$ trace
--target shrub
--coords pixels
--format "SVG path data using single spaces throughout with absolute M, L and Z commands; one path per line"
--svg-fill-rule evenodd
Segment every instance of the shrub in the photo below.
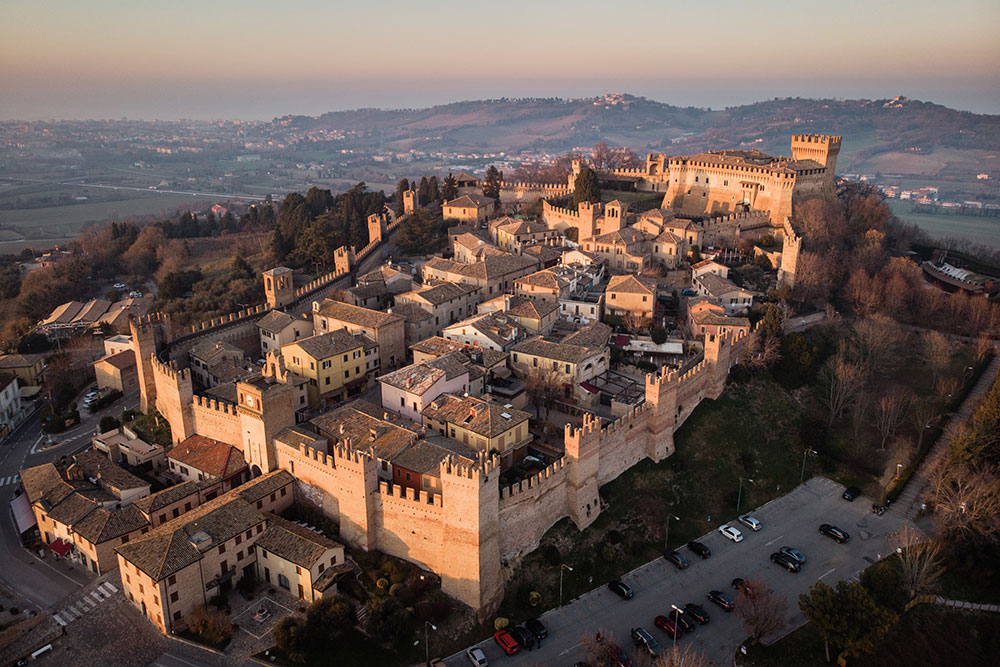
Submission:
M 376 581 L 376 585 L 379 591 L 383 593 L 387 592 L 390 587 L 389 579 L 382 577 Z
M 509 619 L 502 617 L 497 617 L 494 622 L 494 626 L 497 631 L 505 629 L 509 626 Z
M 309 638 L 306 619 L 299 616 L 286 616 L 279 621 L 274 628 L 273 633 L 276 645 L 283 652 L 294 660 L 303 660 L 309 647 Z
M 106 433 L 116 429 L 120 426 L 120 421 L 109 415 L 105 415 L 100 420 L 98 429 L 101 434 Z
M 662 326 L 654 325 L 650 329 L 650 335 L 653 343 L 659 345 L 665 343 L 667 339 L 667 331 Z
M 529 605 L 533 607 L 537 607 L 542 601 L 542 597 L 540 593 L 536 591 L 533 591 L 529 593 L 528 599 Z
M 397 599 L 389 596 L 372 599 L 369 604 L 369 614 L 367 624 L 367 631 L 382 642 L 398 644 L 408 639 L 411 635 L 412 615 Z
M 208 644 L 215 646 L 224 645 L 230 639 L 230 625 L 227 614 L 217 609 L 213 610 L 199 605 L 187 617 L 187 621 L 192 632 Z

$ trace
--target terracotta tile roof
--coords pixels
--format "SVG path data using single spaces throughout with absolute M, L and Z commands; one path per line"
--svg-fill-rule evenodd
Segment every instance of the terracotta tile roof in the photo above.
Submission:
M 534 273 L 523 276 L 515 281 L 518 284 L 528 285 L 561 291 L 567 287 L 569 283 L 550 269 L 544 269 Z
M 710 311 L 701 311 L 690 314 L 693 322 L 699 325 L 706 325 L 729 326 L 739 328 L 749 328 L 750 324 L 749 319 L 742 317 L 732 317 L 723 315 Z
M 465 232 L 454 237 L 452 242 L 466 248 L 474 250 L 484 246 L 490 245 L 490 242 L 473 233 Z
M 510 299 L 510 305 L 507 311 L 509 315 L 520 318 L 524 318 L 541 321 L 558 309 L 558 305 L 555 301 L 541 300 L 533 300 L 527 297 L 521 296 L 515 296 Z
M 540 233 L 548 232 L 549 228 L 542 222 L 530 220 L 518 220 L 514 219 L 496 226 L 496 229 L 501 230 L 508 234 L 512 235 Z
M 129 472 L 111 461 L 103 452 L 91 449 L 77 454 L 72 457 L 74 462 L 83 470 L 88 477 L 98 479 L 98 484 L 108 486 L 120 491 L 145 488 L 148 490 L 150 483 Z
M 420 440 L 389 460 L 394 465 L 424 475 L 438 476 L 441 462 L 450 458 L 469 465 L 477 461 L 477 450 L 462 443 L 439 436 Z
M 432 305 L 440 305 L 454 299 L 461 298 L 471 294 L 477 292 L 479 288 L 463 284 L 459 284 L 443 282 L 431 286 L 425 287 L 402 294 L 397 296 L 397 300 L 401 298 L 407 299 L 413 298 L 425 301 Z
M 595 242 L 607 244 L 620 244 L 628 246 L 652 239 L 653 235 L 641 229 L 630 226 L 624 228 L 612 231 L 601 235 L 594 239 Z
M 231 356 L 235 355 L 240 358 L 243 358 L 245 352 L 241 348 L 224 341 L 217 341 L 215 342 L 206 342 L 193 346 L 189 352 L 190 357 L 199 359 L 209 366 L 220 356 L 227 353 Z
M 384 282 L 371 282 L 348 288 L 346 291 L 355 297 L 355 299 L 366 300 L 375 297 L 381 297 L 389 294 L 389 291 Z
M 729 280 L 713 273 L 706 273 L 698 276 L 695 280 L 707 291 L 710 296 L 717 298 L 734 291 L 742 289 Z
M 497 311 L 480 315 L 476 315 L 446 327 L 445 331 L 454 331 L 456 336 L 463 329 L 473 329 L 500 347 L 505 348 L 524 335 L 523 328 L 514 320 L 501 311 Z
M 259 329 L 275 334 L 278 334 L 294 321 L 294 318 L 284 312 L 276 310 L 272 310 L 258 321 L 256 325 Z
M 464 351 L 468 354 L 477 357 L 481 355 L 483 366 L 490 368 L 506 360 L 507 356 L 505 353 L 459 341 L 449 340 L 440 336 L 433 336 L 410 346 L 410 350 L 431 355 L 440 356 L 458 350 Z
M 483 280 L 501 278 L 515 272 L 538 266 L 538 258 L 502 253 L 485 255 L 481 260 L 470 264 L 466 264 L 437 257 L 431 259 L 423 266 L 425 278 L 429 270 L 432 274 L 438 272 Z M 441 279 L 448 280 L 448 276 L 444 275 Z
M 250 505 L 247 501 L 231 492 L 205 503 L 182 515 L 155 528 L 140 538 L 120 546 L 115 551 L 154 580 L 159 581 L 201 559 L 202 553 L 219 545 L 264 521 L 264 516 Z
M 7 354 L 5 355 L 0 355 L 0 369 L 11 369 L 28 368 L 45 359 L 43 354 Z
M 323 316 L 342 322 L 366 328 L 375 329 L 403 320 L 402 316 L 352 305 L 326 298 L 320 305 L 318 313 Z
M 626 275 L 612 276 L 609 280 L 606 292 L 612 292 L 634 294 L 655 295 L 657 285 L 656 281 L 645 277 L 630 274 Z
M 132 505 L 149 516 L 158 510 L 170 505 L 189 496 L 197 494 L 199 489 L 199 483 L 192 481 L 185 481 L 167 488 L 135 501 Z
M 79 493 L 71 493 L 47 510 L 48 516 L 53 520 L 62 524 L 72 526 L 98 508 L 99 504 Z
M 256 548 L 263 549 L 280 558 L 310 570 L 330 549 L 342 549 L 342 545 L 315 532 L 269 513 L 267 516 L 268 526 L 255 542 Z
M 419 425 L 363 400 L 356 400 L 312 419 L 311 422 L 331 443 L 349 440 L 354 448 L 363 449 L 373 446 L 379 458 L 386 458 L 399 451 L 416 438 Z
M 169 459 L 204 473 L 212 478 L 226 479 L 246 469 L 247 465 L 242 452 L 238 449 L 228 444 L 200 435 L 196 435 L 188 438 L 173 447 L 168 454 Z
M 575 331 L 564 338 L 561 342 L 565 344 L 577 345 L 599 349 L 602 349 L 608 345 L 609 339 L 612 333 L 612 327 L 599 321 L 595 321 L 587 325 L 580 327 Z
M 423 416 L 456 425 L 488 438 L 497 436 L 530 419 L 529 413 L 511 408 L 505 408 L 501 405 L 471 396 L 460 397 L 453 394 L 442 394 L 421 412 Z
M 546 340 L 539 335 L 522 341 L 514 346 L 511 351 L 515 353 L 521 353 L 559 362 L 578 363 L 602 353 L 601 349 L 580 345 L 554 342 Z
M 471 208 L 481 208 L 495 205 L 496 200 L 482 195 L 474 194 L 466 194 L 443 203 L 443 206 L 448 207 Z
M 364 342 L 344 329 L 336 330 L 300 339 L 292 343 L 287 344 L 287 346 L 297 346 L 307 355 L 316 360 L 321 360 L 352 351 L 364 347 Z
M 282 488 L 294 484 L 295 478 L 286 470 L 278 469 L 254 478 L 230 492 L 252 504 L 278 491 Z
M 379 381 L 396 388 L 417 395 L 422 395 L 441 379 L 452 380 L 469 372 L 463 362 L 468 362 L 468 358 L 464 351 L 455 351 L 421 363 L 415 363 L 379 377 Z
M 73 525 L 74 532 L 93 544 L 98 544 L 120 537 L 149 525 L 149 521 L 140 509 L 133 504 L 114 511 L 109 511 L 103 508 L 98 508 Z
M 105 363 L 110 365 L 119 370 L 123 370 L 136 366 L 136 360 L 134 351 L 130 350 L 125 350 L 105 357 L 96 363 Z
M 666 243 L 681 244 L 683 240 L 672 232 L 668 230 L 664 230 L 656 237 L 655 242 Z
M 390 309 L 390 312 L 400 315 L 405 318 L 408 323 L 418 323 L 433 318 L 433 314 L 428 311 L 416 303 L 407 302 L 397 303 Z

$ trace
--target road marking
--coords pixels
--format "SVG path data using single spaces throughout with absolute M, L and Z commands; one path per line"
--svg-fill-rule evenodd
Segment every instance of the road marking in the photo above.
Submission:
M 61 618 L 62 617 L 58 614 L 54 614 L 52 618 L 58 622 L 61 626 L 66 626 L 67 622 Z
M 104 598 L 102 598 L 101 594 L 96 591 L 92 592 L 91 593 L 91 597 L 93 597 L 98 603 L 103 601 Z
M 769 546 L 774 543 L 782 539 L 784 535 L 782 535 L 766 543 L 764 546 Z
M 110 593 L 114 593 L 118 591 L 118 589 L 110 582 L 106 582 L 101 586 L 110 590 Z
M 831 573 L 835 571 L 836 568 L 832 568 L 826 572 L 817 579 L 817 581 L 821 580 L 826 576 Z
M 563 651 L 558 655 L 562 656 L 565 655 L 569 653 L 578 647 L 583 645 L 583 641 L 570 647 Z
M 199 666 L 195 663 L 190 662 L 170 653 L 166 653 L 162 654 L 172 659 L 194 667 L 198 667 Z

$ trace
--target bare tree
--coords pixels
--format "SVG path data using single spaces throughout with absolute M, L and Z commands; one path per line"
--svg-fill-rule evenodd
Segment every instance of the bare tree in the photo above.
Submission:
M 864 382 L 864 376 L 860 367 L 846 359 L 842 353 L 837 353 L 820 372 L 824 398 L 829 412 L 828 427 L 849 407 Z
M 977 361 L 984 360 L 993 347 L 993 341 L 989 336 L 984 333 L 977 338 L 976 345 L 976 357 Z
M 756 580 L 746 580 L 740 591 L 736 606 L 736 610 L 741 619 L 745 630 L 753 642 L 758 642 L 766 635 L 780 631 L 786 624 L 787 600 L 783 597 L 775 595 L 764 582 Z
M 881 374 L 891 369 L 897 356 L 897 352 L 902 344 L 904 335 L 896 322 L 883 315 L 875 315 L 859 321 L 854 325 L 854 342 L 858 358 L 864 367 L 871 373 L 876 375 Z
M 938 397 L 941 403 L 947 403 L 952 397 L 959 387 L 959 382 L 957 378 L 953 377 L 939 377 L 936 382 L 935 386 L 937 391 Z
M 652 667 L 709 667 L 714 664 L 701 652 L 696 650 L 689 644 L 683 644 L 679 645 L 675 642 L 670 646 L 664 647 L 661 656 L 652 663 Z
M 863 268 L 858 268 L 851 275 L 847 284 L 847 294 L 857 313 L 863 316 L 874 314 L 878 309 L 881 303 L 881 294 L 875 287 L 872 279 Z
M 628 330 L 634 333 L 638 332 L 649 327 L 651 319 L 633 311 L 628 311 L 623 318 L 623 323 Z
M 944 371 L 951 357 L 952 351 L 951 343 L 946 336 L 936 331 L 932 331 L 926 335 L 924 342 L 924 352 L 925 358 L 931 368 L 933 375 L 933 381 L 936 383 L 942 371 Z
M 922 591 L 926 591 L 943 573 L 943 567 L 940 543 L 926 538 L 910 526 L 905 524 L 900 530 L 888 536 L 888 542 L 899 556 L 904 580 L 911 597 Z
M 953 465 L 946 456 L 941 456 L 934 462 L 930 475 L 929 498 L 934 506 L 934 514 L 938 528 L 944 539 L 974 542 L 994 538 L 1000 529 L 1000 475 L 993 466 L 974 467 L 969 465 Z
M 894 386 L 886 393 L 880 397 L 875 410 L 875 422 L 881 436 L 880 449 L 885 449 L 885 443 L 895 432 L 904 419 L 911 403 L 911 397 L 906 390 L 898 386 Z
M 917 445 L 916 445 L 918 452 L 922 447 L 922 443 L 926 430 L 930 428 L 939 415 L 939 410 L 934 401 L 917 399 L 912 402 L 909 413 L 910 421 L 916 432 L 917 438 Z
M 549 411 L 562 394 L 563 384 L 558 374 L 553 371 L 532 370 L 525 378 L 526 390 L 536 408 L 541 407 L 545 409 L 545 422 L 549 417 Z
M 581 643 L 591 662 L 599 667 L 611 667 L 617 664 L 617 649 L 622 648 L 617 643 L 613 634 L 602 628 L 594 635 L 585 635 L 582 639 Z
M 769 368 L 781 360 L 781 340 L 776 336 L 768 336 L 758 329 L 751 333 L 745 354 L 747 364 L 754 368 Z

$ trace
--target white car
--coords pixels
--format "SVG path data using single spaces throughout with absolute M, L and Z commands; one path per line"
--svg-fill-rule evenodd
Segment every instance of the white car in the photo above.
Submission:
M 488 662 L 483 650 L 477 647 L 468 648 L 466 652 L 467 656 L 472 664 L 477 667 L 487 667 Z
M 742 533 L 736 528 L 728 524 L 727 524 L 720 527 L 718 530 L 723 536 L 735 542 L 740 542 L 743 538 Z
M 759 520 L 755 517 L 750 514 L 745 514 L 738 517 L 738 521 L 755 532 L 760 530 L 762 526 Z

